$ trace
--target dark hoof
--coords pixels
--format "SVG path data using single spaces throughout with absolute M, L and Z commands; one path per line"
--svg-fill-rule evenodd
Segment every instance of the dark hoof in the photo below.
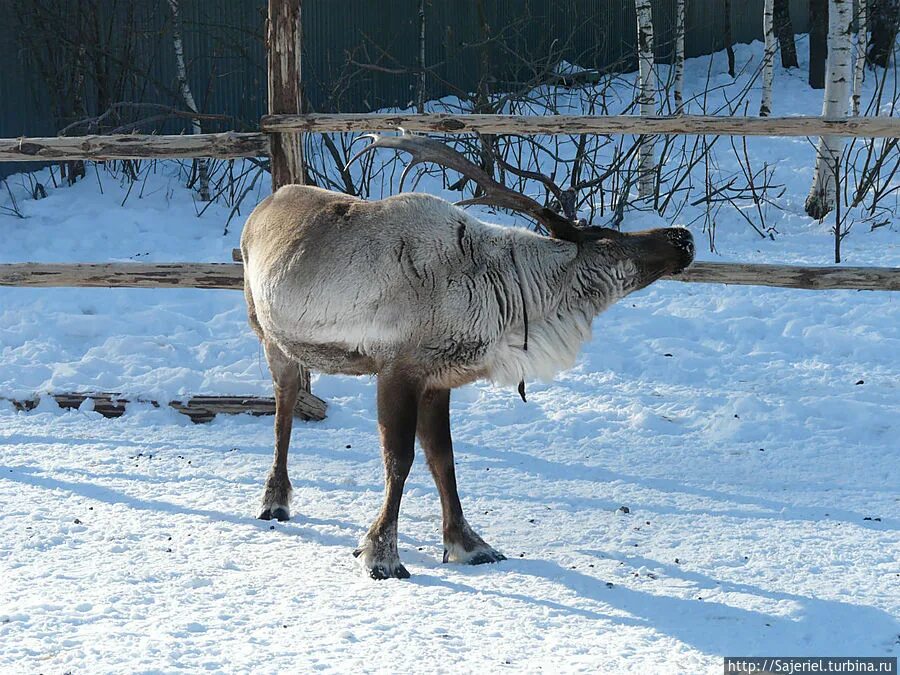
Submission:
M 492 563 L 496 563 L 507 559 L 504 555 L 494 550 L 484 551 L 479 552 L 468 561 L 467 564 L 476 565 Z
M 478 551 L 473 553 L 470 558 L 460 562 L 470 565 L 478 565 L 491 563 L 495 563 L 508 559 L 504 555 L 492 549 L 487 549 Z M 443 563 L 449 563 L 449 551 L 445 548 L 443 555 Z
M 276 507 L 274 510 L 267 507 L 258 515 L 258 519 L 267 520 L 275 519 L 281 522 L 288 521 L 290 518 L 288 510 L 282 507 Z
M 367 571 L 371 578 L 377 580 L 381 580 L 393 578 L 402 579 L 410 578 L 410 574 L 406 569 L 399 561 L 395 563 L 389 562 L 375 562 L 369 563 L 364 560 Z M 353 551 L 354 557 L 358 558 L 365 553 L 365 548 L 359 548 Z
M 406 579 L 410 578 L 410 574 L 402 564 L 391 566 L 376 564 L 369 571 L 369 575 L 372 579 L 379 580 L 383 580 L 393 578 L 402 579 Z

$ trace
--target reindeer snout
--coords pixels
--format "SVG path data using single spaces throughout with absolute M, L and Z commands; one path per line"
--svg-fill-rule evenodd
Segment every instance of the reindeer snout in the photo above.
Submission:
M 690 232 L 683 228 L 658 228 L 634 233 L 622 233 L 621 240 L 614 243 L 629 253 L 639 273 L 634 280 L 634 289 L 642 288 L 662 277 L 671 274 L 679 274 L 693 262 L 695 250 L 693 238 Z
M 677 262 L 676 267 L 673 271 L 677 273 L 682 271 L 690 265 L 694 258 L 695 250 L 693 238 L 689 230 L 682 228 L 670 228 L 666 230 L 666 238 L 671 246 L 675 248 L 680 257 Z

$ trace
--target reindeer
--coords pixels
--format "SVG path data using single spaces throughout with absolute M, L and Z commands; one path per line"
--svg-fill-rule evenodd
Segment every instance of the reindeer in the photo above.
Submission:
M 524 380 L 550 378 L 573 365 L 582 344 L 590 339 L 592 319 L 612 303 L 667 274 L 680 272 L 692 262 L 695 245 L 687 229 L 667 228 L 628 234 L 605 228 L 581 226 L 523 194 L 508 189 L 455 151 L 435 140 L 403 133 L 399 136 L 378 137 L 350 160 L 376 148 L 391 148 L 411 154 L 400 184 L 417 163 L 432 161 L 457 171 L 480 186 L 481 196 L 460 203 L 488 204 L 521 212 L 537 220 L 552 236 L 480 222 L 457 206 L 431 195 L 407 193 L 372 202 L 314 187 L 288 184 L 260 203 L 248 218 L 241 239 L 249 322 L 263 344 L 274 385 L 276 401 L 274 462 L 266 481 L 259 519 L 289 520 L 291 488 L 286 465 L 301 365 L 319 372 L 377 376 L 377 412 L 385 475 L 383 508 L 354 553 L 373 579 L 409 578 L 397 549 L 397 520 L 404 484 L 413 462 L 417 437 L 440 495 L 443 520 L 443 561 L 477 565 L 506 559 L 482 539 L 465 519 L 457 489 L 449 418 L 450 390 L 483 378 L 502 385 L 517 385 L 524 400 Z

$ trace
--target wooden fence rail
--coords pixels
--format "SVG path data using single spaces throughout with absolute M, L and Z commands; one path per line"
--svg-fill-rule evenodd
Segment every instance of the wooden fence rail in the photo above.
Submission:
M 262 133 L 245 133 L 227 132 L 219 133 L 187 135 L 96 135 L 75 137 L 11 138 L 0 139 L 0 161 L 38 161 L 144 159 L 167 159 L 201 157 L 226 158 L 255 157 L 269 155 L 269 135 Z
M 95 264 L 15 263 L 0 265 L 0 286 L 67 287 L 181 288 L 224 289 L 243 289 L 243 265 L 230 263 L 101 263 Z
M 134 263 L 62 264 L 19 263 L 0 265 L 0 286 L 55 287 L 193 288 L 238 290 L 243 288 L 243 266 L 238 263 Z M 813 290 L 871 290 L 900 291 L 900 268 L 858 267 L 821 267 L 711 262 L 695 262 L 687 271 L 665 278 L 676 281 L 698 283 L 718 283 L 738 285 L 753 285 Z
M 269 133 L 390 131 L 401 127 L 409 131 L 459 134 L 476 132 L 498 134 L 652 134 L 675 135 L 693 134 L 778 137 L 833 135 L 852 137 L 900 137 L 900 117 L 866 117 L 831 119 L 820 117 L 779 117 L 675 116 L 648 117 L 630 116 L 538 116 L 422 114 L 354 114 L 266 115 L 261 122 L 262 133 L 234 133 L 183 135 L 127 135 L 0 139 L 0 161 L 38 161 L 189 158 L 194 157 L 231 158 L 269 156 Z
M 813 116 L 778 117 L 680 116 L 592 116 L 570 115 L 528 116 L 478 114 L 353 114 L 266 115 L 261 119 L 261 129 L 266 132 L 365 132 L 394 130 L 400 127 L 408 131 L 460 134 L 477 132 L 495 134 L 610 134 L 772 136 L 812 136 L 831 135 L 853 137 L 900 137 L 900 117 L 878 117 L 828 118 Z

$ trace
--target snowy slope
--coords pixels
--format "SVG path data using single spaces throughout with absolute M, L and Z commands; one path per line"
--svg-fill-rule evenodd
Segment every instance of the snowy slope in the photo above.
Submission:
M 576 367 L 550 384 L 530 383 L 528 405 L 513 391 L 480 384 L 453 392 L 459 483 L 469 520 L 509 561 L 471 569 L 442 564 L 437 493 L 420 456 L 407 483 L 400 523 L 401 556 L 414 578 L 376 583 L 363 576 L 350 553 L 380 506 L 382 485 L 372 379 L 319 377 L 313 389 L 331 405 L 326 422 L 295 426 L 291 464 L 296 519 L 279 525 L 253 518 L 271 456 L 271 418 L 225 417 L 197 427 L 175 412 L 136 405 L 116 421 L 87 410 L 63 412 L 48 403 L 28 414 L 0 405 L 0 672 L 299 672 L 314 669 L 386 672 L 449 671 L 721 672 L 721 655 L 899 655 L 900 635 L 900 299 L 887 292 L 813 292 L 660 282 L 617 305 L 595 321 L 595 337 Z M 162 399 L 185 393 L 269 393 L 271 385 L 239 292 L 190 290 L 0 289 L 0 397 L 50 391 L 105 390 Z M 162 162 L 138 195 L 103 173 L 32 202 L 13 178 L 25 219 L 0 214 L 0 261 L 228 260 L 240 228 L 221 236 L 228 209 L 214 205 L 199 219 L 174 165 Z M 806 219 L 802 208 L 811 177 L 814 150 L 805 139 L 752 139 L 751 153 L 777 162 L 776 178 L 788 188 L 770 217 L 780 233 L 773 241 L 761 239 L 734 214 L 722 214 L 716 255 L 700 250 L 701 259 L 828 264 L 831 226 Z M 872 232 L 861 226 L 845 241 L 845 261 L 853 265 L 900 266 L 900 220 Z M 779 73 L 775 113 L 816 113 L 821 100 L 796 74 Z M 708 58 L 688 62 L 688 82 L 705 80 Z M 625 226 L 636 229 L 665 223 L 632 213 Z M 739 60 L 760 57 L 757 46 L 738 50 Z M 481 211 L 483 217 L 507 223 L 510 217 Z

